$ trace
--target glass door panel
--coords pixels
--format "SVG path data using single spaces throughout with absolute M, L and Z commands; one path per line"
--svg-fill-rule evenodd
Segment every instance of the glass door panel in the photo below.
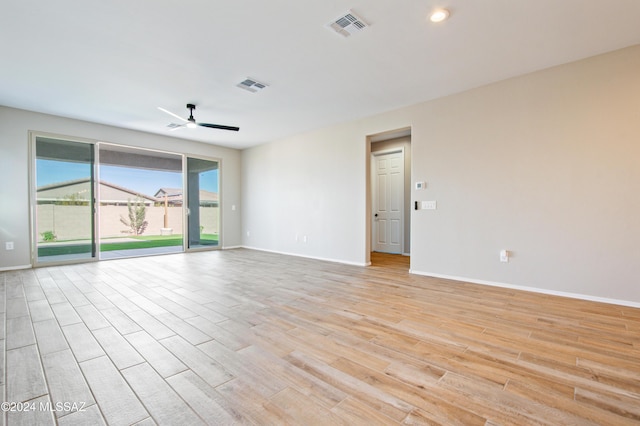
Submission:
M 61 140 L 37 136 L 35 143 L 35 252 L 36 263 L 61 262 L 95 258 L 96 254 L 95 246 L 94 205 L 94 144 Z
M 100 259 L 106 259 L 182 252 L 184 248 L 183 235 L 182 156 L 175 154 L 102 143 L 99 143 L 99 189 Z
M 219 246 L 219 161 L 187 157 L 186 161 L 187 165 L 187 176 L 186 180 L 188 208 L 187 212 L 188 222 L 188 249 L 214 248 Z

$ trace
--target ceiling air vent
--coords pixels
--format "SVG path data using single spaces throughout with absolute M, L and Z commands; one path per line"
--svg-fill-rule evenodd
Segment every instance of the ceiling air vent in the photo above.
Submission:
M 255 93 L 264 89 L 269 86 L 267 84 L 259 82 L 254 79 L 250 78 L 247 78 L 243 81 L 236 85 L 245 90 Z
M 359 32 L 368 27 L 364 20 L 356 15 L 350 10 L 344 14 L 334 20 L 334 21 L 327 24 L 327 27 L 333 30 L 337 33 L 345 37 L 348 37 L 354 34 Z

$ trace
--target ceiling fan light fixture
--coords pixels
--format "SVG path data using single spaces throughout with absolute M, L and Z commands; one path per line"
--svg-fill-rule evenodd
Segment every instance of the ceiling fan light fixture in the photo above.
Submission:
M 434 11 L 433 11 L 429 17 L 430 21 L 434 23 L 437 23 L 445 21 L 450 16 L 450 12 L 446 9 L 438 9 Z
M 193 121 L 189 120 L 190 121 L 186 124 L 186 128 L 187 127 L 192 129 L 197 127 L 197 124 Z

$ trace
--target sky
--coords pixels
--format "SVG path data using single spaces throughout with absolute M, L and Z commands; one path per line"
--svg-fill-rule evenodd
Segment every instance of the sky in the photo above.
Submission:
M 182 188 L 182 173 L 129 168 L 103 165 L 100 169 L 100 179 L 107 182 L 136 191 L 145 195 L 153 196 L 161 188 Z M 90 165 L 85 163 L 67 162 L 37 159 L 36 164 L 37 187 L 41 186 L 83 178 L 90 177 Z M 217 193 L 218 181 L 218 170 L 201 174 L 201 189 Z

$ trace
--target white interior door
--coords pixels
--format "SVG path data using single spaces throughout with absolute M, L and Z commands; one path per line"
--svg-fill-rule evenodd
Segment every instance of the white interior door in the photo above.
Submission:
M 373 168 L 374 172 L 373 187 L 373 207 L 372 212 L 373 216 L 373 251 L 398 254 L 403 253 L 404 220 L 404 151 L 373 155 Z

